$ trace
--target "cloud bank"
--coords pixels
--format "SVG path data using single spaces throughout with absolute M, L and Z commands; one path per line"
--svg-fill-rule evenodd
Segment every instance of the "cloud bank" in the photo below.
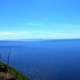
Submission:
M 15 39 L 80 39 L 80 32 L 55 32 L 43 31 L 37 30 L 35 31 L 25 31 L 11 32 L 0 32 L 0 40 L 4 40 Z

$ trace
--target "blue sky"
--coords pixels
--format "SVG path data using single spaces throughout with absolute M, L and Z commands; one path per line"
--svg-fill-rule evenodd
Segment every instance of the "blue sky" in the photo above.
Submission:
M 80 38 L 80 4 L 80 0 L 0 0 L 0 39 L 57 39 L 74 38 Z

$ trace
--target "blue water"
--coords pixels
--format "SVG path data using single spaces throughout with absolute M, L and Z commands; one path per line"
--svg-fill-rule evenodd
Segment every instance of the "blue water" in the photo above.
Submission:
M 22 72 L 23 72 L 23 74 L 27 75 L 33 80 L 80 80 L 80 40 L 48 40 L 46 41 L 21 41 L 23 42 L 19 41 L 1 41 L 0 44 L 0 55 L 2 56 L 2 60 L 7 63 L 8 59 L 7 61 L 8 54 L 10 54 L 10 59 L 9 64 L 14 67 L 18 70 Z

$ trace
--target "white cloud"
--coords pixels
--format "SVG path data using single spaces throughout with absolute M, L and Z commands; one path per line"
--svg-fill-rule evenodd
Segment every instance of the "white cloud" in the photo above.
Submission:
M 26 25 L 38 26 L 42 25 L 41 24 L 37 23 L 29 23 Z
M 4 40 L 9 39 L 67 39 L 80 38 L 80 32 L 75 31 L 77 32 L 72 31 L 74 32 L 53 32 L 38 30 L 34 30 L 36 31 L 25 31 L 11 32 L 0 32 L 0 40 L 6 39 Z
M 0 35 L 16 35 L 16 33 L 12 32 L 0 32 Z

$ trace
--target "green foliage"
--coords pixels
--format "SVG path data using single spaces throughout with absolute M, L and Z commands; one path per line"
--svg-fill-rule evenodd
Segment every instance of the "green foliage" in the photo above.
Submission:
M 7 66 L 9 72 L 15 75 L 17 79 L 18 80 L 31 80 L 26 76 L 22 74 L 22 73 L 18 71 L 14 68 L 13 68 L 8 65 L 1 62 L 0 61 L 0 66 Z

